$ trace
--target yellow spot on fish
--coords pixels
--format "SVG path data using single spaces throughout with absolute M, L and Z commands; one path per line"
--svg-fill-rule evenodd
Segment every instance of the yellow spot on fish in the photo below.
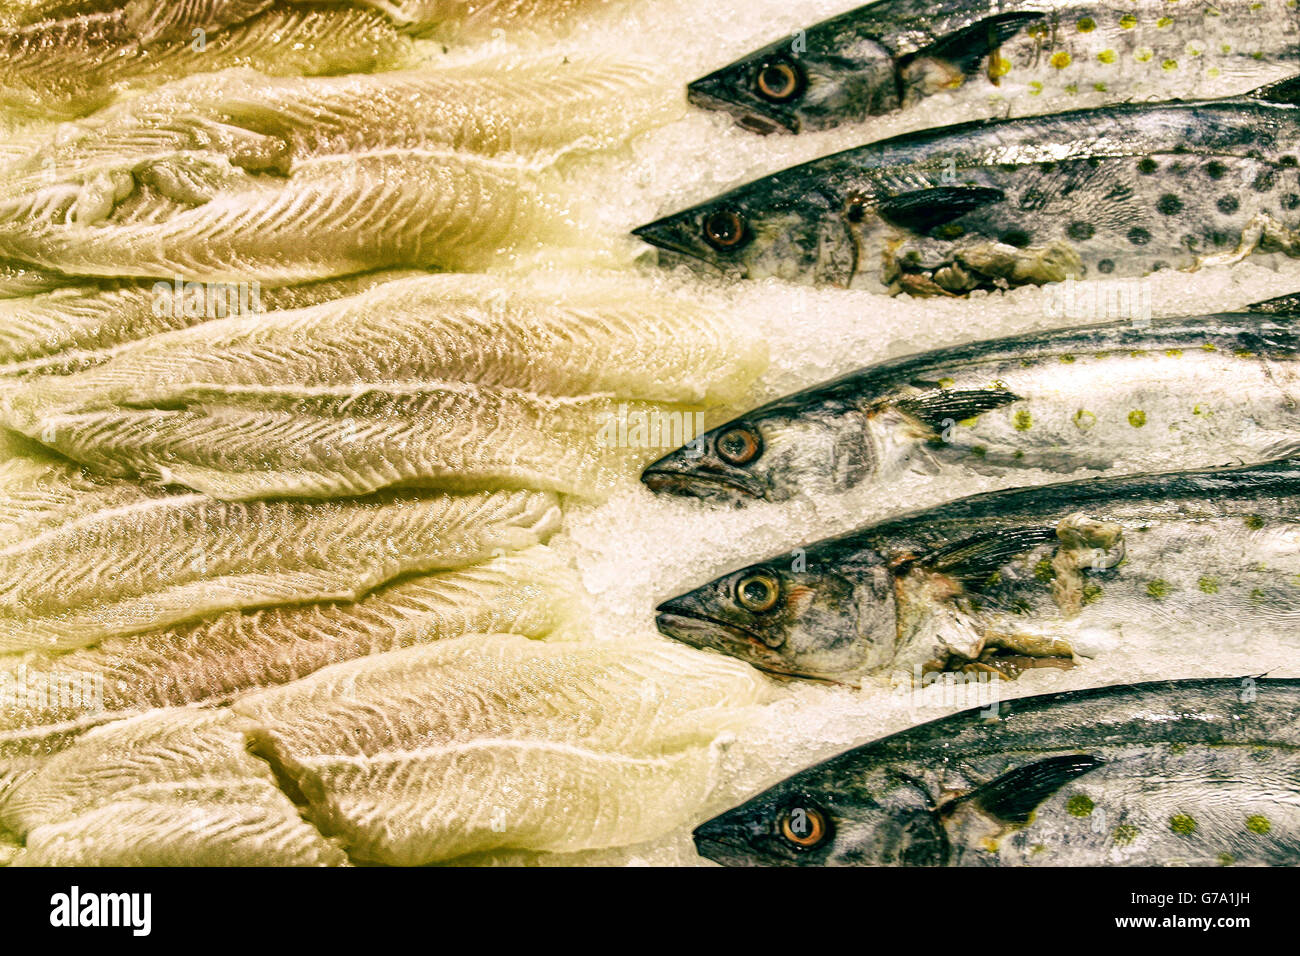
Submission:
M 1014 417 L 1014 428 L 1019 431 L 1028 431 L 1032 426 L 1033 422 L 1031 413 L 1026 410 L 1018 410 Z
M 1165 59 L 1162 64 L 1162 68 L 1166 71 L 1172 71 L 1178 68 L 1177 61 L 1172 59 Z
M 1251 350 L 1239 349 L 1234 351 L 1234 356 L 1241 358 L 1253 357 L 1254 354 Z
M 1130 824 L 1123 824 L 1115 828 L 1113 837 L 1115 845 L 1124 846 L 1132 844 L 1140 832 L 1137 826 Z
M 1135 428 L 1142 428 L 1146 423 L 1146 416 L 1144 411 L 1140 410 L 1132 410 L 1128 416 L 1128 421 L 1131 426 Z
M 1087 817 L 1093 812 L 1095 805 L 1093 801 L 1087 796 L 1083 794 L 1076 794 L 1067 801 L 1066 808 L 1069 814 L 1076 817 Z
M 1047 557 L 1043 557 L 1036 564 L 1033 571 L 1035 577 L 1038 581 L 1046 583 L 1052 581 L 1055 577 L 1055 571 L 1052 565 L 1051 559 Z
M 1192 414 L 1195 416 L 1200 416 L 1204 414 L 1204 407 L 1200 404 L 1198 404 L 1193 407 Z
M 1107 85 L 1101 82 L 1093 83 L 1093 90 L 1099 92 L 1107 92 Z
M 1235 858 L 1231 853 L 1223 852 L 1218 855 L 1217 860 L 1220 865 L 1225 867 L 1234 865 Z
M 1172 348 L 1174 349 L 1167 349 L 1165 352 L 1166 356 L 1173 358 L 1177 358 L 1182 357 L 1183 353 L 1181 349 Z
M 1064 87 L 1064 92 L 1069 95 L 1073 95 L 1077 94 L 1078 90 L 1077 83 L 1072 83 Z
M 1094 583 L 1086 583 L 1082 589 L 1082 605 L 1087 606 L 1100 600 L 1103 594 L 1103 590 L 1101 586 Z
M 1217 347 L 1213 343 L 1207 342 L 1201 346 L 1202 351 L 1213 352 L 1217 352 Z
M 957 424 L 963 427 L 974 427 L 978 422 L 978 416 L 973 416 L 966 419 L 960 420 Z
M 1259 815 L 1253 815 L 1247 818 L 1246 823 L 1247 829 L 1252 832 L 1261 835 L 1268 834 L 1271 830 L 1271 823 L 1265 816 Z
M 1264 54 L 1261 51 L 1251 52 L 1250 56 L 1256 60 L 1261 60 L 1264 58 Z
M 1064 354 L 1059 357 L 1059 361 L 1066 364 L 1072 363 L 1076 361 L 1076 357 L 1072 354 Z
M 1137 25 L 1137 17 L 1130 14 L 1126 14 L 1121 17 L 1119 23 L 1123 29 L 1131 29 Z
M 1102 51 L 1098 55 L 1098 60 L 1103 63 L 1108 64 L 1114 63 L 1117 57 L 1115 51 L 1112 49 L 1107 49 Z
M 1250 591 L 1250 596 L 1252 603 L 1260 603 L 1264 600 L 1265 594 L 1262 589 L 1257 588 Z
M 1192 47 L 1188 47 L 1187 50 L 1188 54 L 1193 57 L 1198 57 L 1202 55 L 1202 51 L 1198 48 Z
M 1182 814 L 1176 814 L 1171 817 L 1170 822 L 1170 829 L 1175 833 L 1182 835 L 1190 835 L 1196 832 L 1197 828 L 1196 821 L 1190 815 Z
M 1084 33 L 1091 32 L 1095 29 L 1096 25 L 1095 21 L 1089 17 L 1084 17 L 1079 20 L 1077 24 L 1078 31 Z
M 1146 589 L 1149 596 L 1157 600 L 1162 600 L 1169 594 L 1172 589 L 1168 582 L 1162 579 L 1154 579 L 1147 584 Z
M 1219 583 L 1217 578 L 1209 576 L 1202 576 L 1198 582 L 1198 586 L 1201 591 L 1207 594 L 1214 594 L 1219 592 Z
M 1042 92 L 1043 88 L 1041 83 L 1037 81 L 1031 81 L 1029 84 L 1029 94 L 1033 96 L 1040 95 Z
M 1159 17 L 1156 22 L 1157 29 L 1163 29 L 1173 24 L 1173 19 L 1169 17 Z
M 1076 427 L 1083 431 L 1085 431 L 1093 427 L 1097 420 L 1095 414 L 1083 409 L 1078 409 L 1075 414 L 1073 420 Z
M 1050 61 L 1052 66 L 1059 70 L 1064 69 L 1069 66 L 1072 61 L 1071 55 L 1065 51 L 1058 51 L 1051 56 Z
M 1152 49 L 1144 47 L 1143 48 L 1139 48 L 1135 54 L 1135 59 L 1139 62 L 1148 62 L 1153 58 L 1154 52 Z
M 1212 67 L 1207 71 L 1207 75 L 1212 78 L 1216 78 L 1221 75 L 1221 70 L 1217 67 Z
M 1221 44 L 1221 53 L 1226 54 L 1230 53 L 1232 48 L 1229 44 Z
M 1250 515 L 1245 520 L 1246 527 L 1251 530 L 1259 530 L 1263 528 L 1265 523 L 1263 518 L 1258 515 Z
M 938 383 L 941 388 L 950 388 L 955 384 L 955 380 L 950 377 L 944 377 L 939 379 Z

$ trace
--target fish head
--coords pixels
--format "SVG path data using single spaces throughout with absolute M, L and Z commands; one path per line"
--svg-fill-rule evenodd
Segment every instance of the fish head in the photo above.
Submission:
M 633 229 L 633 234 L 661 250 L 660 262 L 683 263 L 700 272 L 739 278 L 774 277 L 794 282 L 848 286 L 857 268 L 856 245 L 834 192 L 815 170 L 795 167 L 722 194 L 717 198 Z
M 798 774 L 696 828 L 693 835 L 697 850 L 704 857 L 729 866 L 868 865 L 939 866 L 948 860 L 948 837 L 926 794 L 910 775 L 885 765 L 864 767 L 856 750 Z
M 874 471 L 874 454 L 864 416 L 849 403 L 797 396 L 756 410 L 705 433 L 645 468 L 641 479 L 652 491 L 725 501 L 740 504 L 756 500 L 775 502 L 790 499 L 802 490 L 841 492 L 859 484 Z
M 785 38 L 689 84 L 688 101 L 697 107 L 731 114 L 741 127 L 757 133 L 796 133 L 826 129 L 841 124 L 848 118 L 863 118 L 897 109 L 900 104 L 900 87 L 894 55 L 877 40 L 848 24 L 830 21 Z
M 858 684 L 862 675 L 882 668 L 892 658 L 897 642 L 895 594 L 891 572 L 874 553 L 859 551 L 841 560 L 833 546 L 828 553 L 799 549 L 782 557 L 726 574 L 690 592 L 658 605 L 656 623 L 663 634 L 695 647 L 720 651 L 775 675 L 848 684 Z

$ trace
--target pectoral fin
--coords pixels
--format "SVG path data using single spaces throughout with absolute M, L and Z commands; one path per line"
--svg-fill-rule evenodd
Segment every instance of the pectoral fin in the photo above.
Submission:
M 998 569 L 1008 562 L 1056 538 L 1056 529 L 1049 527 L 1019 527 L 982 532 L 950 543 L 924 556 L 921 561 L 926 567 L 960 581 L 969 589 L 978 591 Z
M 971 805 L 993 820 L 1006 825 L 1024 825 L 1030 822 L 1033 811 L 1056 792 L 1074 779 L 1095 769 L 1105 763 L 1099 758 L 1086 754 L 1072 754 L 1053 757 L 1018 767 L 961 797 L 956 802 Z
M 882 218 L 899 227 L 917 234 L 927 234 L 930 230 L 959 218 L 981 207 L 1003 201 L 1006 194 L 1001 190 L 989 187 L 969 186 L 938 186 L 896 195 L 879 201 L 877 207 Z
M 1006 406 L 1020 400 L 1019 396 L 1006 389 L 986 388 L 982 389 L 940 389 L 912 398 L 903 399 L 895 404 L 899 410 L 918 419 L 938 432 L 943 430 L 947 421 L 963 421 L 982 413 Z

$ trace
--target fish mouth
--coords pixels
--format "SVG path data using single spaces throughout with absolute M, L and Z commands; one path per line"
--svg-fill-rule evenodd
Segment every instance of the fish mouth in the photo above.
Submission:
M 720 825 L 717 818 L 704 822 L 692 831 L 692 839 L 698 854 L 706 859 L 724 866 L 757 866 L 754 855 L 744 843 L 734 836 L 731 827 Z
M 764 135 L 776 133 L 795 134 L 799 132 L 799 120 L 792 116 L 762 114 L 746 108 L 744 104 L 720 92 L 719 87 L 725 88 L 726 80 L 718 74 L 712 74 L 687 84 L 687 100 L 691 105 L 707 110 L 726 113 L 732 116 L 737 124 L 748 131 Z
M 641 480 L 652 492 L 704 499 L 720 499 L 734 502 L 738 504 L 764 499 L 764 495 L 732 477 L 705 472 L 687 472 L 668 467 L 658 467 L 651 465 L 642 472 Z
M 650 223 L 634 228 L 631 232 L 634 236 L 655 247 L 712 265 L 700 250 L 683 240 L 674 238 L 675 225 L 680 213 L 656 220 Z
M 782 663 L 777 653 L 767 646 L 758 635 L 739 626 L 697 612 L 674 599 L 660 604 L 656 609 L 656 627 L 665 636 L 701 650 L 713 650 L 744 661 L 765 672 L 781 676 L 797 676 L 782 668 Z M 750 653 L 738 653 L 742 649 Z

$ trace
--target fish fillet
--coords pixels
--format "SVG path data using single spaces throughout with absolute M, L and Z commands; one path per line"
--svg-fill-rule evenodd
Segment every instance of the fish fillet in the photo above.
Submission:
M 506 284 L 486 277 L 437 276 L 399 280 L 349 299 L 294 312 L 218 321 L 133 344 L 99 367 L 69 377 L 43 377 L 11 390 L 0 403 L 0 422 L 104 473 L 178 483 L 222 499 L 285 495 L 331 496 L 366 493 L 395 484 L 468 490 L 502 485 L 593 496 L 658 452 L 653 442 L 620 441 L 607 427 L 621 416 L 682 434 L 695 421 L 683 407 L 738 400 L 766 363 L 763 344 L 744 340 L 731 325 L 688 304 L 665 297 L 633 296 L 601 282 L 584 292 L 559 292 L 543 283 Z
M 382 272 L 293 286 L 260 288 L 245 284 L 218 287 L 180 282 L 128 283 L 70 287 L 43 294 L 0 301 L 0 376 L 53 372 L 64 373 L 105 361 L 118 345 L 233 314 L 252 315 L 299 308 L 356 293 L 392 278 L 394 274 Z
M 354 602 L 330 602 L 227 612 L 211 618 L 140 634 L 109 638 L 94 647 L 56 655 L 37 652 L 0 658 L 0 763 L 9 765 L 58 752 L 89 727 L 161 707 L 223 703 L 241 692 L 294 681 L 326 666 L 367 655 L 474 633 L 506 632 L 541 638 L 560 628 L 582 626 L 581 584 L 555 553 L 541 545 L 462 569 L 399 579 Z
M 282 501 L 220 502 L 198 495 L 169 495 L 84 515 L 0 548 L 0 651 L 59 650 L 89 646 L 111 636 L 153 629 L 230 609 L 319 600 L 351 600 L 402 573 L 459 567 L 479 562 L 498 549 L 524 548 L 540 542 L 556 530 L 560 512 L 552 495 L 518 492 L 461 496 L 396 494 L 327 502 Z
M 247 69 L 234 69 L 183 79 L 104 110 L 76 124 L 63 124 L 43 141 L 37 139 L 23 158 L 9 162 L 0 180 L 9 193 L 61 180 L 84 181 L 108 170 L 129 170 L 197 150 L 218 152 L 243 169 L 257 162 L 286 169 L 313 157 L 391 149 L 464 150 L 486 155 L 531 155 L 543 150 L 609 148 L 657 121 L 666 121 L 681 112 L 679 98 L 669 84 L 656 83 L 653 66 L 638 59 L 536 57 L 493 59 L 466 65 L 338 76 L 275 78 Z
M 469 272 L 512 250 L 533 248 L 541 239 L 559 239 L 570 231 L 553 199 L 543 195 L 536 176 L 520 168 L 467 155 L 413 150 L 397 150 L 317 159 L 300 164 L 290 176 L 253 176 L 222 162 L 205 161 L 181 171 L 193 177 L 181 185 L 173 168 L 141 187 L 142 171 L 102 184 L 103 192 L 88 199 L 83 191 L 55 186 L 43 194 L 5 203 L 0 210 L 0 246 L 10 258 L 69 274 L 170 279 L 179 275 L 189 281 L 295 283 L 393 266 L 436 267 Z
M 12 862 L 27 866 L 270 865 L 345 865 L 344 851 L 302 819 L 293 803 L 278 787 L 270 766 L 245 750 L 245 735 L 238 719 L 228 712 L 175 709 L 158 711 L 93 730 L 72 748 L 49 759 L 36 775 L 10 791 L 0 808 L 0 821 L 23 840 L 24 848 Z
M 535 643 L 519 637 L 479 635 L 370 657 L 328 668 L 292 685 L 240 697 L 231 707 L 251 722 L 253 747 L 293 783 L 309 816 L 324 832 L 340 837 L 353 859 L 401 865 L 429 863 L 496 848 L 567 850 L 634 842 L 658 835 L 695 813 L 711 788 L 712 741 L 724 730 L 737 726 L 765 691 L 763 681 L 753 672 L 715 656 L 689 653 L 660 642 Z
M 301 6 L 287 3 L 250 17 L 243 15 L 222 22 L 222 17 L 185 16 L 166 23 L 157 17 L 194 12 L 190 4 L 150 2 L 139 9 L 153 18 L 152 24 L 123 12 L 42 21 L 0 30 L 0 108 L 20 116 L 71 118 L 90 112 L 123 92 L 176 77 L 240 66 L 271 75 L 332 74 L 390 69 L 411 63 L 416 55 L 410 39 L 399 34 L 389 19 L 377 11 L 346 6 Z

